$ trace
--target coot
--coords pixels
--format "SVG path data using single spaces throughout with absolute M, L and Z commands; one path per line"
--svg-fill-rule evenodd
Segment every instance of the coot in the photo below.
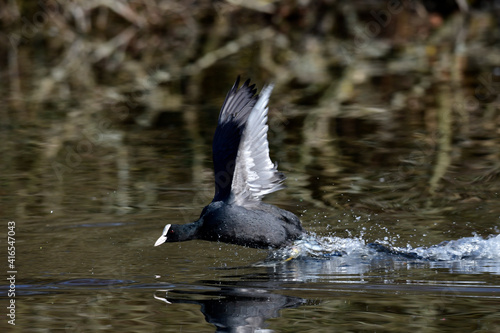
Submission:
M 239 88 L 239 76 L 228 93 L 221 109 L 213 141 L 213 157 L 215 184 L 215 194 L 211 203 L 203 209 L 199 219 L 192 223 L 182 225 L 167 224 L 155 244 L 157 246 L 167 242 L 177 242 L 197 239 L 222 242 L 257 248 L 279 248 L 301 237 L 303 230 L 299 218 L 291 212 L 261 202 L 262 196 L 282 189 L 285 176 L 277 170 L 277 165 L 270 161 L 267 135 L 268 128 L 267 124 L 268 102 L 273 86 L 269 85 L 264 87 L 260 95 L 256 94 L 255 84 L 250 86 L 250 79 Z

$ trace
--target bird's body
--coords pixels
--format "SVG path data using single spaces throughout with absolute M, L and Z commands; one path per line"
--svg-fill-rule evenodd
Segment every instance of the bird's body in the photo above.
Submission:
M 259 97 L 253 86 L 249 86 L 249 79 L 239 88 L 239 77 L 226 97 L 220 113 L 213 143 L 213 153 L 215 188 L 214 200 L 203 209 L 199 219 L 195 222 L 183 225 L 167 224 L 162 234 L 155 244 L 155 246 L 168 242 L 176 242 L 197 239 L 223 242 L 257 248 L 278 248 L 288 244 L 301 236 L 303 232 L 299 218 L 290 212 L 260 201 L 263 196 L 283 188 L 282 183 L 285 177 L 270 160 L 267 136 L 267 104 L 273 86 L 266 86 Z

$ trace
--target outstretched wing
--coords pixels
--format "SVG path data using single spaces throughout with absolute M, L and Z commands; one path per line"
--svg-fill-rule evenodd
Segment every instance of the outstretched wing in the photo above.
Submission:
M 268 116 L 268 103 L 273 87 L 274 86 L 270 85 L 264 88 L 253 107 L 248 117 L 240 140 L 232 184 L 231 189 L 232 194 L 231 200 L 240 205 L 251 204 L 260 200 L 265 195 L 279 190 L 284 187 L 282 183 L 285 177 L 282 173 L 277 170 L 277 165 L 272 162 L 269 156 L 269 148 L 267 136 L 268 128 L 267 122 Z
M 220 112 L 218 122 L 213 141 L 213 157 L 215 184 L 215 193 L 213 201 L 228 201 L 231 195 L 231 191 L 240 141 L 248 118 L 258 99 L 256 92 L 255 85 L 249 86 L 250 80 L 246 81 L 241 88 L 238 88 L 240 78 L 238 77 L 235 83 L 227 95 Z

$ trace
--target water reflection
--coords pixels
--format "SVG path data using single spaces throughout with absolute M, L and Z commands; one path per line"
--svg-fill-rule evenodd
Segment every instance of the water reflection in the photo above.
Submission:
M 207 322 L 213 324 L 216 328 L 216 332 L 254 332 L 266 327 L 266 320 L 278 317 L 280 310 L 287 308 L 297 307 L 305 302 L 302 298 L 287 296 L 271 292 L 267 289 L 247 287 L 221 287 L 210 290 L 203 291 L 195 290 L 190 290 L 178 288 L 166 290 L 157 290 L 155 294 L 154 298 L 168 304 L 177 303 L 184 303 L 197 304 L 201 306 L 201 310 L 204 315 Z
M 197 304 L 208 323 L 213 324 L 218 332 L 254 332 L 268 327 L 270 319 L 282 317 L 281 310 L 320 305 L 325 301 L 325 295 L 335 295 L 358 294 L 365 294 L 369 292 L 408 294 L 418 294 L 429 299 L 429 293 L 439 297 L 439 301 L 434 304 L 444 306 L 458 297 L 468 294 L 490 298 L 500 298 L 500 285 L 487 285 L 477 273 L 489 272 L 500 275 L 499 263 L 492 260 L 446 260 L 439 261 L 416 259 L 412 260 L 399 254 L 373 251 L 369 254 L 348 254 L 326 258 L 315 258 L 307 256 L 285 262 L 275 262 L 264 267 L 260 264 L 256 266 L 234 267 L 222 270 L 223 274 L 214 280 L 200 280 L 188 285 L 169 284 L 169 289 L 157 289 L 153 298 L 166 304 L 167 308 L 174 307 L 178 304 Z M 341 314 L 349 312 L 349 306 L 335 310 Z M 452 278 L 450 274 L 459 274 Z M 311 311 L 304 308 L 304 313 Z

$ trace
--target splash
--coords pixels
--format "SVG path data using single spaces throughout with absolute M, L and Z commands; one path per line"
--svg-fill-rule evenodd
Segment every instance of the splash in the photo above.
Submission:
M 435 261 L 474 260 L 500 260 L 500 235 L 493 235 L 483 239 L 481 236 L 466 237 L 456 240 L 445 241 L 438 244 L 427 247 L 413 247 L 409 245 L 406 247 L 398 247 L 389 245 L 384 242 L 377 243 L 367 243 L 362 237 L 356 238 L 344 238 L 331 236 L 327 237 L 319 237 L 315 235 L 308 235 L 297 241 L 291 246 L 275 251 L 269 254 L 267 261 L 286 261 L 296 258 L 321 258 L 325 259 L 342 256 L 367 257 L 383 254 L 395 257 L 402 257 L 409 259 Z
M 485 260 L 490 259 L 495 260 L 500 260 L 500 235 L 495 235 L 485 238 L 476 235 L 472 237 L 466 237 L 456 240 L 447 241 L 428 247 L 419 247 L 413 248 L 409 247 L 405 248 L 394 248 L 394 251 L 413 255 L 417 258 L 436 261 L 467 260 Z
M 300 240 L 295 241 L 292 246 L 286 247 L 270 253 L 266 261 L 287 261 L 296 258 L 328 258 L 358 254 L 366 254 L 367 250 L 365 241 L 361 238 L 344 238 L 331 236 L 329 237 L 319 237 L 313 234 L 304 235 Z

